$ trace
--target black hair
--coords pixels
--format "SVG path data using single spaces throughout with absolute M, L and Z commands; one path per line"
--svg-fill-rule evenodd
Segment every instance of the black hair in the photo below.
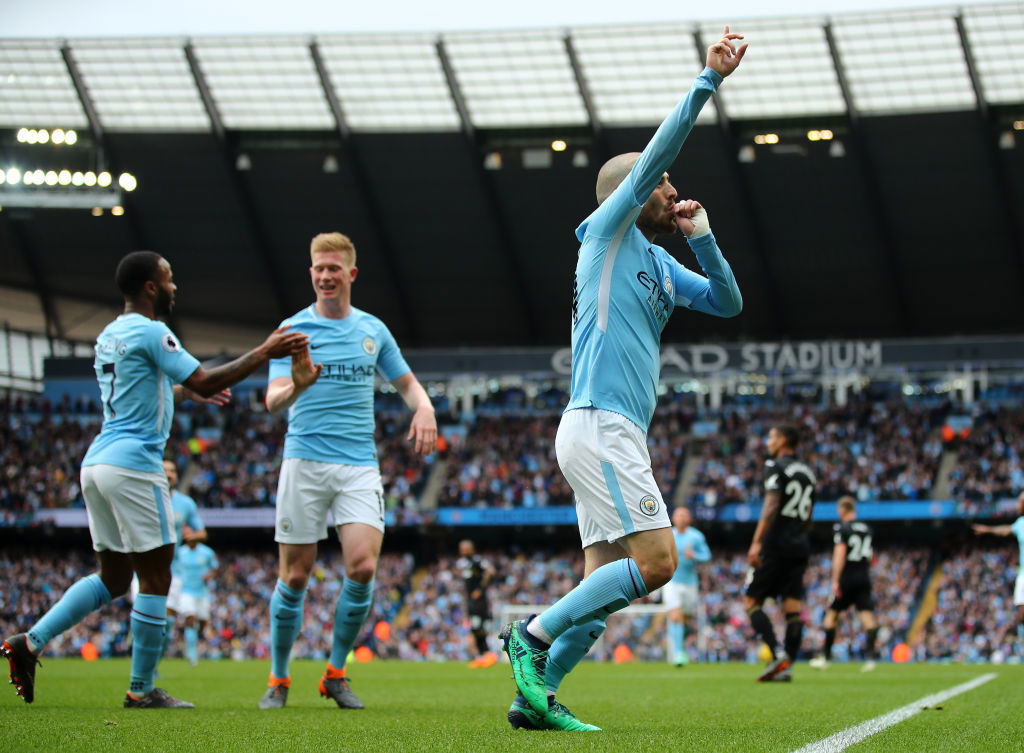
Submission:
M 798 429 L 795 426 L 787 424 L 783 424 L 775 427 L 777 432 L 782 435 L 785 440 L 787 446 L 794 451 L 799 443 L 800 438 Z
M 160 255 L 152 251 L 136 251 L 128 254 L 122 258 L 118 265 L 115 276 L 116 283 L 120 291 L 126 298 L 136 296 L 148 281 L 156 281 L 159 264 L 162 259 Z

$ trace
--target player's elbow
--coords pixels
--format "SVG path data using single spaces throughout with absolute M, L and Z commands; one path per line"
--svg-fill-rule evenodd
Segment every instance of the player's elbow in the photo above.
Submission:
M 737 290 L 724 305 L 721 310 L 720 316 L 724 318 L 732 318 L 737 316 L 743 311 L 743 302 L 742 295 Z
M 273 414 L 281 411 L 285 402 L 282 398 L 281 394 L 279 390 L 269 390 L 266 396 L 264 402 L 267 411 Z
M 190 390 L 203 398 L 209 398 L 218 393 L 221 389 L 206 378 L 205 374 L 195 374 L 183 385 Z

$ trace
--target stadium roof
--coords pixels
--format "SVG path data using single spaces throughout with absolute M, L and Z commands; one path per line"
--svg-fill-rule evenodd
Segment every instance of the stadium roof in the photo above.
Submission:
M 104 130 L 210 131 L 213 127 L 185 50 L 191 46 L 224 126 L 230 129 L 328 130 L 334 127 L 331 104 L 318 76 L 314 47 L 318 48 L 333 92 L 352 131 L 458 131 L 461 125 L 457 103 L 445 74 L 444 47 L 474 128 L 568 125 L 588 125 L 589 115 L 580 77 L 589 89 L 596 119 L 608 126 L 656 124 L 676 100 L 673 70 L 688 70 L 704 45 L 720 32 L 720 24 L 672 24 L 517 31 L 346 35 L 47 40 L 0 39 L 0 126 L 88 127 L 88 118 L 64 56 L 76 65 Z M 793 115 L 842 114 L 846 111 L 837 65 L 844 67 L 854 108 L 866 115 L 973 108 L 975 94 L 960 35 L 958 16 L 976 61 L 983 97 L 991 104 L 1024 102 L 1024 10 L 1019 2 L 952 8 L 739 22 L 754 43 L 748 62 L 732 79 L 726 113 L 732 118 L 768 118 Z M 665 55 L 665 76 L 652 75 L 651 55 Z M 832 27 L 835 57 L 825 28 Z
M 208 353 L 217 341 L 235 349 L 309 300 L 303 246 L 318 230 L 343 229 L 358 242 L 361 272 L 355 303 L 385 318 L 402 342 L 421 346 L 554 344 L 566 341 L 576 225 L 592 208 L 594 170 L 609 155 L 640 148 L 680 95 L 720 24 L 674 24 L 474 33 L 51 40 L 0 40 L 0 130 L 0 168 L 131 171 L 140 190 L 123 196 L 124 216 L 37 206 L 0 212 L 0 319 L 70 337 L 92 337 L 117 304 L 109 277 L 118 256 L 136 247 L 154 247 L 172 260 L 181 290 L 177 324 Z M 922 335 L 1024 330 L 1024 217 L 1024 4 L 1004 3 L 969 7 L 738 22 L 753 43 L 746 61 L 705 111 L 673 171 L 679 190 L 703 201 L 744 291 L 747 311 L 735 321 L 682 317 L 672 339 Z M 76 150 L 16 144 L 17 130 L 59 128 L 82 132 Z M 667 245 L 685 262 L 691 258 L 675 239 Z M 564 153 L 550 150 L 555 139 L 567 142 Z

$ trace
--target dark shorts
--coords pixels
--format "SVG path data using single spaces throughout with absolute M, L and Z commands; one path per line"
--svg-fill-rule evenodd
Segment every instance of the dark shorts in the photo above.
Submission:
M 792 558 L 768 557 L 763 560 L 762 567 L 750 570 L 747 581 L 746 595 L 759 601 L 769 597 L 779 597 L 783 599 L 795 599 L 802 600 L 804 596 L 804 574 L 808 565 L 808 558 Z
M 841 576 L 840 583 L 841 596 L 833 601 L 829 609 L 838 612 L 843 612 L 851 606 L 855 606 L 857 611 L 874 611 L 874 605 L 870 577 L 866 574 L 859 574 L 849 578 Z
M 490 617 L 490 614 L 487 602 L 482 600 L 469 600 L 467 606 L 467 613 L 470 619 L 471 629 L 475 631 L 486 629 L 486 624 Z

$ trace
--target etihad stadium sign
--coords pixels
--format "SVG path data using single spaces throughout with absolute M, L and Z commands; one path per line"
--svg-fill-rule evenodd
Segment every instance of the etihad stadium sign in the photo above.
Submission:
M 853 371 L 881 367 L 883 363 L 883 342 L 877 341 L 864 341 L 776 343 L 751 343 L 740 345 L 667 345 L 661 350 L 661 369 L 663 374 L 677 373 L 691 375 L 707 375 L 732 371 L 755 372 L 814 372 L 834 370 Z M 571 349 L 563 348 L 552 356 L 552 367 L 558 374 L 569 374 L 571 367 Z
M 1024 338 L 1002 337 L 998 338 L 950 338 L 923 340 L 847 340 L 772 342 L 729 344 L 672 344 L 663 346 L 661 353 L 662 376 L 680 375 L 703 376 L 730 373 L 801 373 L 866 372 L 886 366 L 901 367 L 983 368 L 1024 364 Z M 551 368 L 556 374 L 568 375 L 571 370 L 571 348 L 561 348 L 551 355 Z

